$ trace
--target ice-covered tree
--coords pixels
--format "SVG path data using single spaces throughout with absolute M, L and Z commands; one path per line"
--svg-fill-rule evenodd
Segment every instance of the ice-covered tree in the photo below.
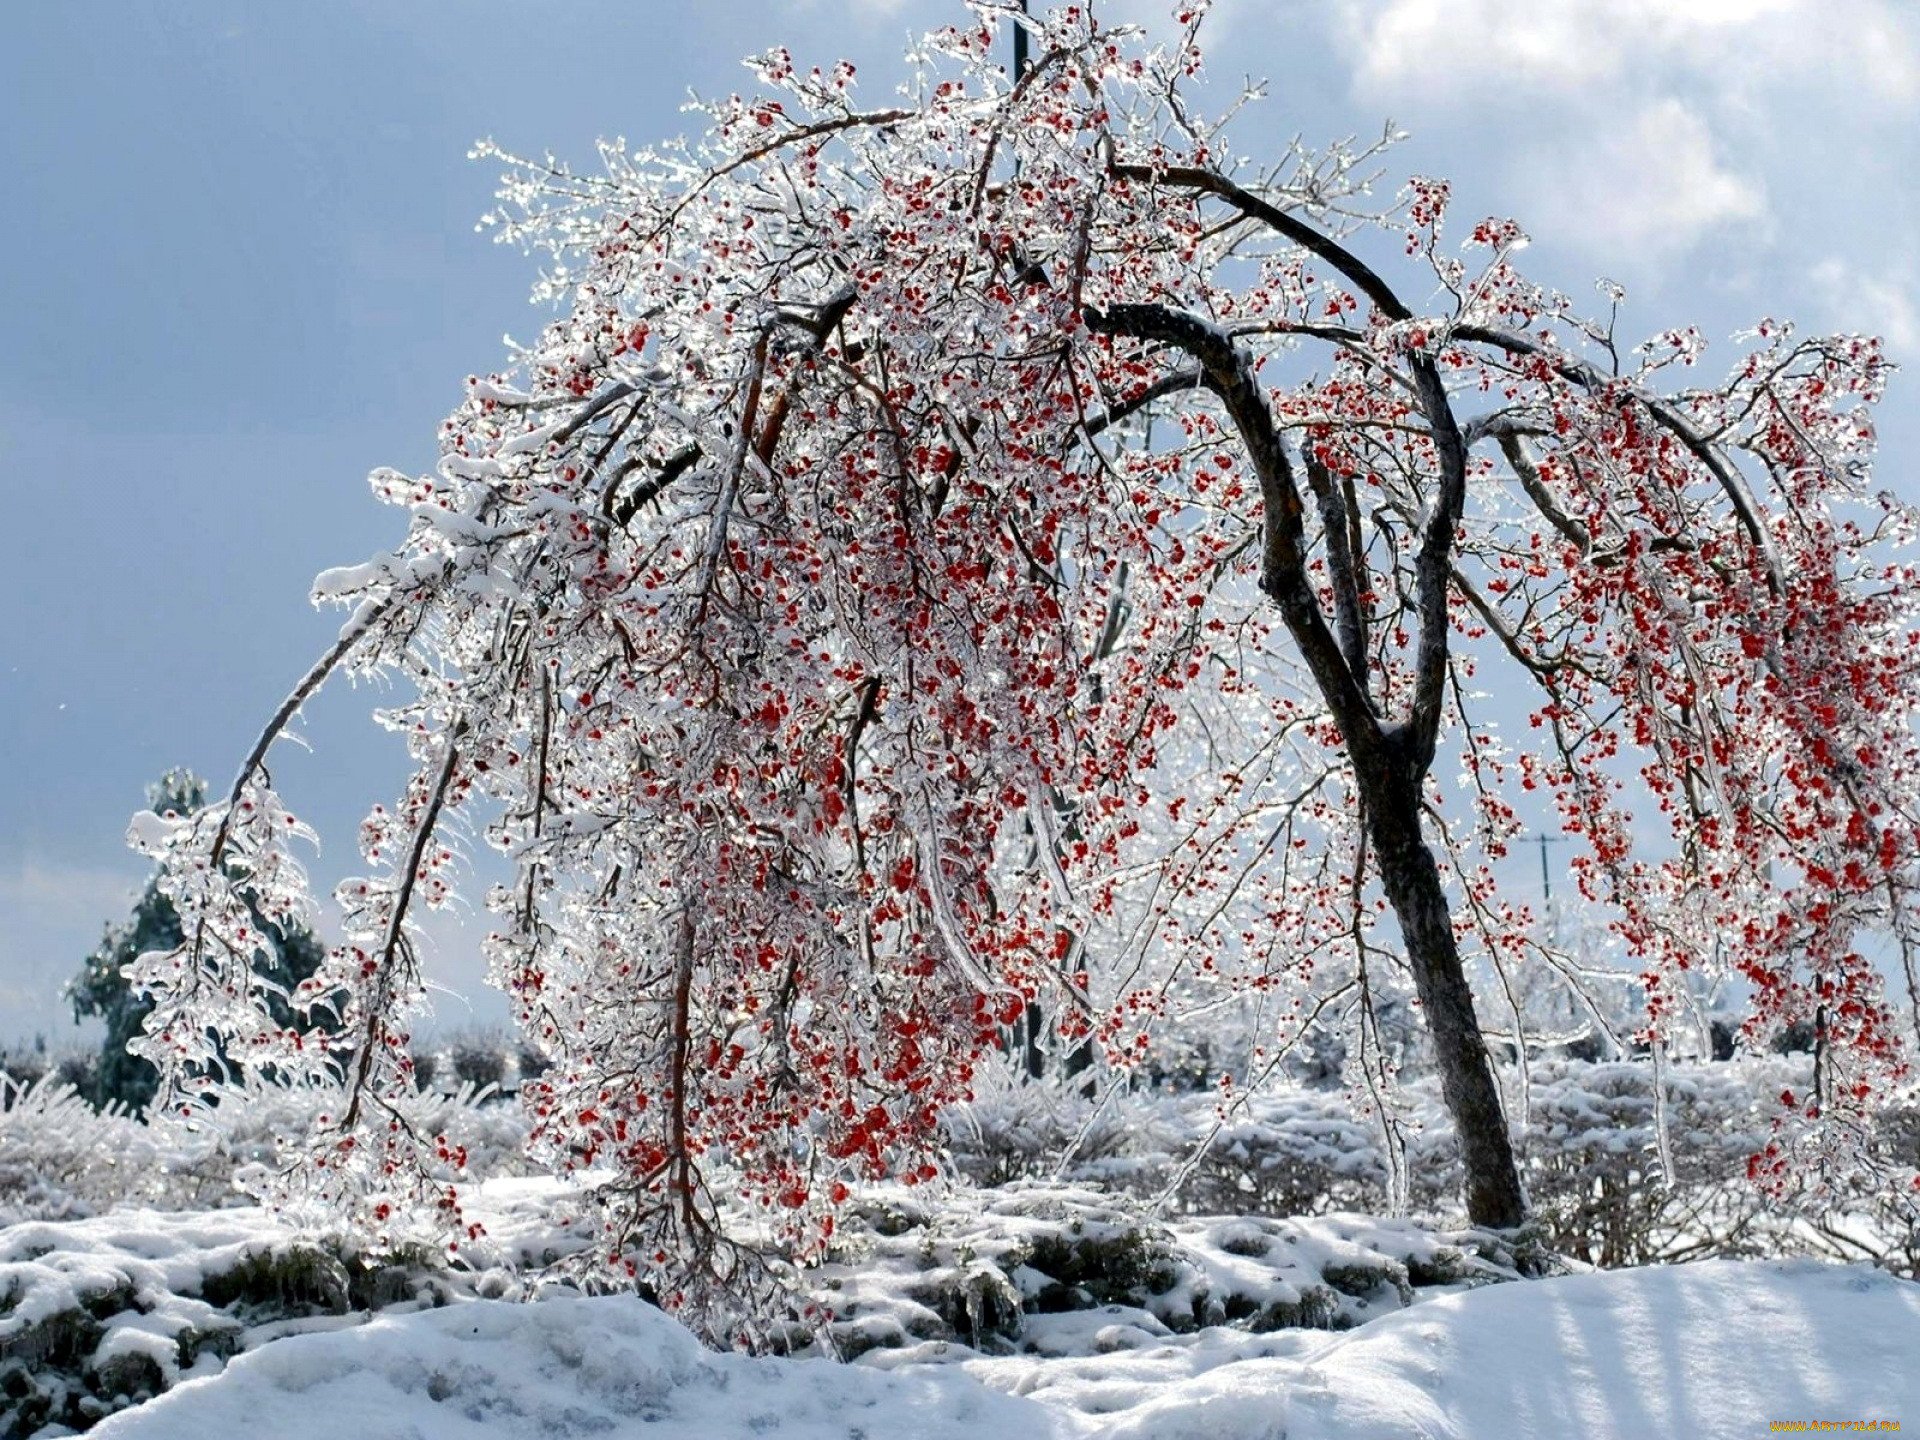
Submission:
M 148 880 L 127 922 L 108 926 L 99 946 L 87 956 L 66 990 L 77 1020 L 98 1017 L 107 1029 L 89 1097 L 97 1104 L 118 1104 L 142 1111 L 152 1099 L 160 1077 L 152 1064 L 127 1050 L 129 1042 L 139 1037 L 153 1002 L 129 983 L 125 968 L 144 954 L 180 947 L 184 938 L 178 914 L 155 878 Z M 253 927 L 254 943 L 248 963 L 265 984 L 262 996 L 278 1025 L 303 1029 L 328 1023 L 325 1014 L 296 1013 L 289 1002 L 293 989 L 316 972 L 323 958 L 323 947 L 309 929 L 297 923 L 283 929 L 256 914 Z M 189 815 L 206 803 L 205 783 L 185 770 L 170 770 L 148 789 L 149 808 L 160 817 Z
M 964 25 L 927 37 L 896 100 L 863 103 L 848 64 L 808 69 L 777 48 L 751 61 L 759 90 L 710 105 L 703 139 L 650 151 L 604 146 L 596 171 L 509 159 L 501 233 L 550 257 L 538 294 L 561 313 L 499 373 L 470 378 L 429 475 L 375 472 L 373 491 L 408 516 L 400 547 L 316 584 L 350 618 L 279 710 L 220 804 L 136 827 L 185 923 L 184 943 L 139 962 L 156 1007 L 139 1050 L 167 1071 L 167 1104 L 190 1109 L 208 1035 L 344 1089 L 338 1110 L 285 1177 L 380 1224 L 417 1200 L 452 1209 L 459 1157 L 415 1123 L 405 1038 L 421 990 L 414 917 L 452 897 L 463 825 L 512 859 L 515 878 L 488 893 L 493 973 L 555 1065 L 527 1091 L 538 1152 L 593 1182 L 607 1264 L 693 1306 L 758 1274 L 716 1196 L 763 1209 L 761 1234 L 807 1255 L 854 1178 L 934 1175 L 933 1119 L 1030 999 L 1122 1068 L 1148 1051 L 1154 1019 L 1198 987 L 1253 997 L 1277 1054 L 1312 1022 L 1345 1012 L 1359 1027 L 1350 1062 L 1391 1119 L 1392 1055 L 1378 1040 L 1379 995 L 1413 991 L 1461 1142 L 1472 1219 L 1513 1226 L 1525 1209 L 1468 975 L 1540 964 L 1582 982 L 1491 867 L 1531 808 L 1574 839 L 1576 884 L 1642 972 L 1651 1042 L 1675 1022 L 1687 972 L 1708 965 L 1745 978 L 1755 1033 L 1804 1019 L 1820 1035 L 1815 1093 L 1789 1096 L 1760 1176 L 1817 1175 L 1907 1071 L 1903 1024 L 1878 962 L 1911 968 L 1916 847 L 1914 573 L 1896 551 L 1913 517 L 1870 483 L 1871 407 L 1888 374 L 1877 342 L 1760 322 L 1713 380 L 1691 329 L 1621 347 L 1609 298 L 1597 318 L 1520 270 L 1521 229 L 1491 218 L 1446 233 L 1448 186 L 1415 178 L 1394 203 L 1370 198 L 1371 149 L 1288 150 L 1257 170 L 1193 97 L 1204 3 L 1185 4 L 1159 46 L 1075 4 L 1026 21 L 1005 0 L 974 0 Z M 261 765 L 272 741 L 324 679 L 340 672 L 396 676 L 411 692 L 381 715 L 418 761 L 406 791 L 362 826 L 368 872 L 337 891 L 348 937 L 309 986 L 348 996 L 338 1043 L 308 1047 L 260 1006 L 236 874 L 282 924 L 310 911 L 289 816 Z M 1015 81 L 1000 62 L 1009 24 L 1031 25 L 1032 66 Z M 1491 682 L 1517 722 L 1503 735 L 1482 703 Z

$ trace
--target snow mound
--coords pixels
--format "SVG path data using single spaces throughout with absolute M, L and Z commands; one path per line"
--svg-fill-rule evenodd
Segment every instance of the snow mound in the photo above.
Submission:
M 309 1235 L 257 1208 L 181 1213 L 129 1209 L 77 1220 L 28 1222 L 0 1229 L 0 1437 L 24 1436 L 50 1425 L 82 1428 L 184 1381 L 217 1372 L 232 1355 L 293 1333 L 361 1324 L 377 1309 L 429 1307 L 472 1295 L 519 1297 L 543 1288 L 536 1270 L 585 1243 L 565 1214 L 569 1194 L 553 1180 L 499 1179 L 477 1188 L 468 1210 L 486 1225 L 486 1238 L 468 1247 L 468 1269 L 452 1269 L 444 1255 L 415 1246 L 374 1253 L 342 1236 Z
M 913 1440 L 1016 1440 L 1060 1434 L 1056 1418 L 1036 1404 L 995 1393 L 950 1367 L 897 1376 L 819 1361 L 760 1359 L 706 1352 L 686 1329 L 633 1296 L 531 1302 L 476 1301 L 430 1312 L 383 1317 L 352 1330 L 283 1339 L 237 1359 L 217 1378 L 188 1383 L 153 1402 L 115 1416 L 90 1432 L 98 1440 L 194 1440 L 219 1434 L 319 1440 L 348 1435 L 373 1440 L 558 1440 L 645 1434 L 649 1440 L 722 1440 L 733 1436 L 812 1440 L 913 1436 Z
M 1596 1273 L 1488 1287 L 1435 1298 L 1343 1334 L 1205 1332 L 1188 1345 L 1040 1365 L 1018 1358 L 973 1360 L 962 1367 L 987 1383 L 1040 1401 L 1106 1440 L 1480 1440 L 1494 1436 L 1637 1440 L 1654 1436 L 1743 1438 L 1766 1434 L 1772 1420 L 1907 1420 L 1920 1414 L 1920 1286 L 1867 1268 L 1788 1262 L 1709 1261 L 1691 1265 Z
M 1147 1221 L 1095 1190 L 1049 1182 L 1019 1181 L 989 1191 L 960 1187 L 941 1195 L 877 1186 L 848 1210 L 833 1260 L 808 1276 L 813 1298 L 837 1317 L 831 1329 L 836 1349 L 848 1358 L 879 1348 L 915 1350 L 917 1342 L 957 1344 L 994 1355 L 1028 1348 L 1054 1354 L 1068 1337 L 1121 1322 L 1143 1333 L 1190 1332 L 1223 1323 L 1258 1332 L 1293 1327 L 1345 1330 L 1431 1295 L 1517 1277 L 1510 1248 L 1490 1231 L 1437 1231 L 1410 1221 L 1346 1214 L 1281 1218 L 1187 1216 L 1161 1223 Z M 1133 1344 L 1139 1337 L 1115 1333 L 1112 1342 Z M 1104 1316 L 1092 1330 L 1082 1311 Z
M 445 1297 L 434 1273 L 414 1267 L 366 1263 L 308 1239 L 257 1210 L 238 1209 L 198 1214 L 128 1211 L 76 1221 L 28 1223 L 0 1230 L 0 1436 L 28 1435 L 46 1425 L 83 1426 L 185 1380 L 215 1372 L 236 1352 L 306 1327 L 356 1323 L 355 1306 L 436 1303 Z
M 98 1440 L 202 1440 L 208 1434 L 270 1435 L 285 1440 L 353 1435 L 385 1440 L 517 1440 L 521 1437 L 646 1436 L 651 1440 L 859 1440 L 960 1440 L 1480 1440 L 1492 1436 L 1641 1440 L 1649 1436 L 1748 1437 L 1767 1433 L 1770 1421 L 1907 1419 L 1920 1414 L 1920 1287 L 1873 1270 L 1794 1262 L 1708 1262 L 1680 1267 L 1608 1272 L 1478 1288 L 1431 1299 L 1348 1332 L 1210 1330 L 1171 1337 L 1150 1324 L 1104 1335 L 1091 1314 L 1077 1355 L 983 1357 L 958 1347 L 948 1364 L 914 1364 L 909 1352 L 877 1351 L 856 1365 L 710 1354 L 661 1312 L 631 1297 L 466 1303 L 278 1341 L 97 1427 Z

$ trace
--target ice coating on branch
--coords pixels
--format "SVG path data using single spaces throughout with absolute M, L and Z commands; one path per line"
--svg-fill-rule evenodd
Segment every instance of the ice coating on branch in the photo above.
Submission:
M 189 824 L 189 818 L 178 814 L 161 814 L 149 809 L 136 812 L 129 823 L 126 837 L 130 846 L 143 855 L 158 856 L 165 852 L 181 830 Z

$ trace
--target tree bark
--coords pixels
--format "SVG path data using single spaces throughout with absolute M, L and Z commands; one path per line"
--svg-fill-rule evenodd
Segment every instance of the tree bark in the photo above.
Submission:
M 1510 1230 L 1526 1222 L 1527 1213 L 1501 1100 L 1452 927 L 1450 912 L 1438 867 L 1421 827 L 1419 781 L 1389 756 L 1378 756 L 1368 766 L 1357 753 L 1355 759 L 1366 804 L 1368 830 L 1384 889 L 1398 919 L 1447 1106 L 1454 1123 L 1465 1176 L 1468 1218 L 1473 1225 Z
M 1418 559 L 1421 619 L 1412 710 L 1404 724 L 1388 724 L 1368 687 L 1364 655 L 1341 643 L 1320 607 L 1309 573 L 1303 501 L 1289 454 L 1250 364 L 1226 334 L 1197 315 L 1158 304 L 1118 304 L 1085 312 L 1094 333 L 1125 335 L 1177 347 L 1200 364 L 1200 382 L 1218 397 L 1238 431 L 1261 485 L 1263 536 L 1261 589 L 1277 606 L 1347 745 L 1383 886 L 1396 914 L 1462 1157 L 1469 1220 L 1477 1226 L 1512 1230 L 1527 1221 L 1527 1211 L 1494 1075 L 1453 931 L 1447 897 L 1421 819 L 1421 785 L 1435 754 L 1448 643 L 1447 589 L 1451 546 L 1464 496 L 1465 446 L 1432 360 L 1410 361 L 1423 408 L 1432 424 L 1441 475 Z M 1409 314 L 1371 272 L 1341 251 L 1341 264 L 1392 316 Z M 1351 557 L 1335 555 L 1335 588 L 1357 589 Z M 1340 619 L 1358 639 L 1357 595 L 1349 595 Z M 1329 493 L 1321 508 L 1329 514 L 1338 507 Z

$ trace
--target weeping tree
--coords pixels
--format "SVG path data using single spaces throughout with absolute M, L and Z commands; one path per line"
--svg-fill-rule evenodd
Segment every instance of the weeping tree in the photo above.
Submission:
M 1756 1177 L 1780 1185 L 1861 1163 L 1869 1114 L 1906 1078 L 1906 1025 L 1885 976 L 1914 968 L 1916 679 L 1909 511 L 1870 488 L 1871 409 L 1888 376 L 1878 342 L 1761 323 L 1710 380 L 1693 330 L 1621 346 L 1613 291 L 1590 313 L 1520 270 L 1521 229 L 1497 218 L 1449 230 L 1443 181 L 1373 199 L 1374 148 L 1291 149 L 1255 170 L 1193 96 L 1202 3 L 1159 45 L 1077 4 L 1029 19 L 1003 0 L 974 0 L 963 25 L 927 37 L 896 103 L 863 104 L 850 65 L 805 69 L 779 48 L 750 60 L 758 91 L 707 106 L 704 138 L 648 151 L 604 146 L 596 170 L 506 159 L 500 234 L 546 255 L 539 295 L 561 313 L 499 373 L 470 377 L 429 475 L 373 474 L 407 531 L 391 554 L 319 577 L 314 597 L 349 609 L 338 639 L 288 694 L 219 804 L 135 825 L 184 930 L 134 968 L 154 1007 L 137 1051 L 162 1069 L 168 1108 L 202 1104 L 209 1036 L 342 1093 L 319 1130 L 285 1155 L 280 1180 L 382 1226 L 409 1212 L 458 1226 L 458 1154 L 419 1120 L 404 1036 L 421 991 L 416 915 L 453 898 L 463 834 L 503 851 L 514 877 L 486 893 L 492 975 L 554 1066 L 525 1090 L 536 1154 L 583 1179 L 602 1224 L 594 1260 L 716 1326 L 822 1246 L 852 1181 L 936 1175 L 935 1119 L 1032 1003 L 1119 1073 L 1148 1055 L 1155 1022 L 1209 988 L 1256 998 L 1266 1033 L 1253 1075 L 1320 1023 L 1352 1024 L 1349 1066 L 1396 1124 L 1382 1006 L 1413 1000 L 1458 1134 L 1471 1220 L 1506 1228 L 1527 1215 L 1468 965 L 1493 987 L 1540 966 L 1579 995 L 1585 980 L 1492 865 L 1530 817 L 1567 835 L 1575 884 L 1633 963 L 1656 1056 L 1703 968 L 1744 978 L 1750 1040 L 1801 1022 L 1818 1037 L 1812 1093 L 1788 1096 Z M 367 871 L 335 892 L 346 937 L 296 998 L 344 995 L 339 1035 L 304 1047 L 245 962 L 255 911 L 290 925 L 313 907 L 264 758 L 308 697 L 339 673 L 398 678 L 407 697 L 382 714 L 417 761 L 405 791 L 361 827 Z M 1032 62 L 1016 79 L 998 62 L 1010 24 L 1028 30 Z

